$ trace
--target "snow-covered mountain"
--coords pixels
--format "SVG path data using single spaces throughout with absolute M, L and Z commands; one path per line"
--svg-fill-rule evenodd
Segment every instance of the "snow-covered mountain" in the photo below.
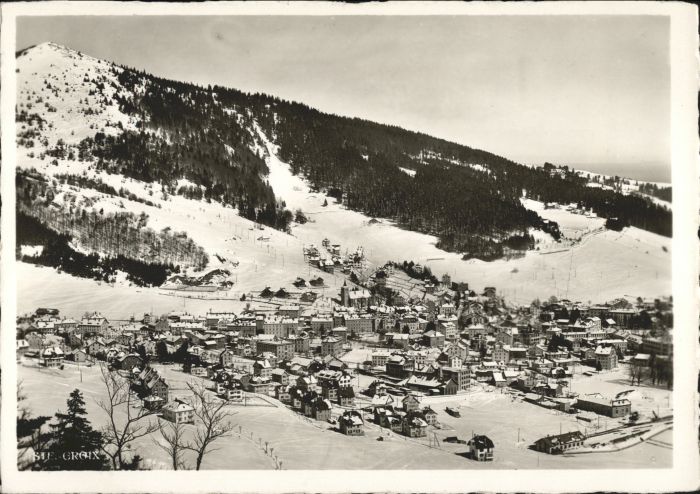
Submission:
M 220 88 L 199 88 L 124 68 L 48 42 L 19 52 L 17 59 L 17 130 L 18 208 L 31 224 L 20 235 L 21 274 L 20 301 L 28 311 L 37 305 L 83 306 L 86 295 L 122 311 L 174 305 L 172 294 L 155 288 L 129 288 L 129 283 L 146 284 L 178 266 L 182 274 L 195 277 L 217 269 L 229 274 L 225 291 L 189 303 L 228 307 L 244 293 L 257 292 L 266 286 L 291 288 L 296 277 L 324 276 L 330 294 L 344 281 L 344 275 L 323 273 L 304 262 L 303 247 L 327 238 L 349 251 L 364 246 L 369 270 L 389 260 L 409 259 L 429 264 L 436 274 L 446 272 L 477 287 L 495 285 L 509 297 L 525 301 L 554 294 L 587 299 L 600 293 L 602 272 L 615 289 L 610 299 L 626 288 L 639 295 L 664 293 L 670 274 L 670 239 L 632 227 L 616 233 L 605 229 L 603 218 L 547 209 L 534 196 L 520 201 L 520 191 L 507 191 L 518 199 L 501 201 L 505 206 L 492 231 L 504 236 L 515 230 L 533 235 L 534 248 L 514 261 L 462 261 L 462 254 L 436 248 L 445 237 L 424 219 L 408 225 L 399 213 L 393 218 L 364 214 L 355 195 L 365 177 L 380 182 L 397 177 L 392 187 L 409 188 L 419 180 L 429 184 L 430 173 L 457 172 L 490 189 L 502 175 L 520 170 L 503 159 L 478 150 L 460 147 L 461 158 L 450 155 L 452 144 L 365 122 L 327 117 L 332 138 L 351 129 L 357 136 L 346 135 L 345 142 L 365 142 L 362 153 L 339 142 L 347 156 L 312 156 L 313 150 L 289 145 L 301 132 L 318 132 L 317 113 L 295 104 Z M 66 259 L 80 254 L 123 259 L 105 268 L 94 268 L 85 279 L 67 281 Z M 421 146 L 445 147 L 440 149 L 382 155 L 365 136 L 375 134 L 394 143 L 414 139 Z M 565 237 L 559 242 L 538 228 L 544 218 L 560 227 Z M 343 162 L 357 159 L 373 167 L 364 172 L 342 169 Z M 315 159 L 339 160 L 327 168 L 306 166 Z M 645 293 L 638 293 L 641 280 L 656 279 Z M 116 288 L 99 285 L 89 278 L 116 281 Z M 344 192 L 331 185 L 341 179 L 350 184 Z M 582 266 L 571 279 L 573 257 Z M 403 159 L 401 168 L 379 160 Z M 311 221 L 294 222 L 298 210 Z M 62 267 L 63 273 L 32 263 Z M 475 186 L 469 193 L 489 195 Z M 55 234 L 67 235 L 65 247 Z M 516 222 L 507 215 L 515 211 Z M 386 168 L 386 176 L 375 175 Z

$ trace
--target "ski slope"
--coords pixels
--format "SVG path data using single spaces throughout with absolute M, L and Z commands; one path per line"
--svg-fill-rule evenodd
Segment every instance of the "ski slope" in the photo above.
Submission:
M 546 253 L 530 251 L 521 259 L 486 262 L 478 260 L 463 261 L 459 254 L 445 252 L 435 247 L 437 237 L 401 229 L 385 218 L 374 224 L 369 223 L 370 218 L 360 213 L 348 210 L 331 198 L 312 191 L 304 180 L 292 174 L 289 165 L 278 159 L 275 146 L 260 132 L 268 155 L 269 181 L 279 198 L 285 200 L 289 208 L 301 208 L 312 221 L 294 227 L 294 235 L 306 243 L 319 245 L 325 237 L 349 250 L 362 244 L 371 263 L 376 266 L 382 265 L 388 260 L 412 260 L 428 266 L 438 276 L 446 272 L 456 280 L 465 280 L 476 290 L 495 285 L 501 293 L 518 302 L 527 303 L 537 297 L 546 298 L 552 295 L 584 301 L 602 301 L 624 295 L 655 296 L 671 293 L 670 263 L 671 239 L 635 228 L 627 228 L 620 232 L 601 230 L 605 219 L 588 217 L 559 209 L 544 209 L 543 203 L 525 199 L 524 205 L 544 217 L 558 222 L 566 236 L 581 240 L 570 248 L 557 247 L 558 252 Z M 321 206 L 327 198 L 328 206 Z

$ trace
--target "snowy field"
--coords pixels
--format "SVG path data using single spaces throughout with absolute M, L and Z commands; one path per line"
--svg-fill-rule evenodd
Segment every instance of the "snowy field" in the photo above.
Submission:
M 97 400 L 104 399 L 105 393 L 100 371 L 96 365 L 90 368 L 83 366 L 79 367 L 67 363 L 63 371 L 42 369 L 21 363 L 18 367 L 18 381 L 22 383 L 23 393 L 28 397 L 25 403 L 34 416 L 44 415 L 53 416 L 57 411 L 66 409 L 66 401 L 70 392 L 77 387 L 83 394 L 89 419 L 95 429 L 107 424 L 107 414 L 97 405 Z M 250 440 L 235 434 L 226 439 L 225 447 L 208 455 L 203 462 L 204 469 L 244 468 L 257 469 L 274 469 L 274 462 Z M 137 440 L 132 446 L 146 461 L 146 465 L 153 469 L 169 468 L 168 456 L 153 442 L 161 437 L 159 431 Z M 194 458 L 191 452 L 186 452 L 185 459 L 190 465 L 194 464 Z M 151 416 L 150 420 L 160 420 Z
M 159 313 L 182 308 L 198 311 L 236 306 L 241 294 L 260 291 L 265 287 L 294 289 L 292 283 L 296 277 L 322 276 L 329 288 L 321 291 L 325 295 L 335 295 L 342 284 L 342 274 L 331 275 L 309 267 L 303 260 L 302 245 L 319 244 L 326 237 L 349 251 L 363 245 L 370 266 L 379 267 L 389 260 L 411 260 L 429 266 L 438 277 L 447 272 L 456 280 L 467 281 L 472 289 L 479 290 L 486 286 L 494 286 L 511 301 L 528 303 L 537 297 L 544 299 L 554 295 L 584 302 L 603 302 L 623 295 L 653 297 L 671 293 L 671 239 L 635 228 L 627 228 L 620 232 L 599 230 L 596 220 L 559 210 L 541 210 L 542 215 L 559 221 L 564 231 L 582 235 L 583 239 L 572 247 L 545 252 L 531 251 L 519 259 L 488 262 L 476 260 L 462 261 L 460 255 L 436 249 L 434 237 L 398 228 L 386 220 L 370 225 L 366 216 L 346 209 L 329 198 L 329 206 L 323 207 L 324 195 L 310 192 L 302 180 L 291 175 L 288 167 L 273 157 L 270 161 L 270 183 L 290 208 L 301 208 L 312 221 L 294 226 L 292 236 L 266 227 L 264 231 L 253 229 L 253 223 L 238 216 L 234 210 L 218 204 L 199 203 L 180 197 L 171 197 L 158 209 L 135 203 L 149 213 L 149 225 L 157 229 L 169 225 L 176 231 L 185 231 L 211 255 L 211 268 L 222 267 L 232 271 L 234 284 L 231 290 L 216 295 L 231 300 L 183 299 L 155 289 L 139 289 L 125 285 L 110 286 L 89 280 L 79 280 L 51 269 L 18 263 L 18 309 L 20 313 L 34 310 L 38 306 L 58 307 L 71 316 L 95 308 L 117 319 L 154 310 Z M 217 263 L 214 253 L 240 264 Z M 534 201 L 528 201 L 528 207 L 537 207 Z M 269 237 L 269 241 L 258 241 L 261 236 Z
M 576 416 L 553 411 L 521 401 L 504 392 L 490 388 L 490 392 L 480 391 L 466 397 L 452 400 L 442 400 L 432 408 L 438 413 L 438 420 L 446 427 L 438 432 L 438 437 L 457 436 L 468 439 L 473 434 L 485 434 L 493 440 L 496 446 L 495 466 L 502 468 L 639 468 L 670 467 L 672 463 L 672 449 L 659 446 L 648 447 L 644 444 L 620 451 L 579 455 L 552 456 L 530 450 L 528 446 L 541 437 L 572 431 L 590 432 L 587 428 L 590 424 L 577 421 Z M 461 417 L 457 418 L 448 415 L 443 409 L 448 406 L 459 408 Z M 613 427 L 611 418 L 609 426 Z
M 203 469 L 274 469 L 274 460 L 264 452 L 265 443 L 282 464 L 282 469 L 456 469 L 555 468 L 560 469 L 669 467 L 672 461 L 671 432 L 657 436 L 651 441 L 617 452 L 561 456 L 553 456 L 531 451 L 526 447 L 534 440 L 545 435 L 572 430 L 585 430 L 574 417 L 554 412 L 513 399 L 508 393 L 480 390 L 467 395 L 427 398 L 423 400 L 437 412 L 442 429 L 431 428 L 427 438 L 408 439 L 367 422 L 364 437 L 347 437 L 332 429 L 330 424 L 304 418 L 270 398 L 270 406 L 230 406 L 236 433 L 218 443 L 219 450 L 204 459 Z M 72 389 L 79 388 L 84 394 L 90 419 L 96 427 L 102 423 L 104 414 L 95 403 L 103 394 L 99 369 L 82 367 L 82 383 L 77 367 L 68 364 L 63 371 L 41 369 L 21 364 L 18 369 L 18 377 L 28 398 L 26 403 L 35 415 L 53 415 L 57 410 L 65 408 L 65 400 Z M 459 455 L 467 450 L 465 446 L 446 443 L 442 439 L 452 436 L 468 439 L 472 433 L 487 434 L 496 444 L 495 460 L 491 463 L 474 462 Z M 153 441 L 159 439 L 157 434 L 135 443 L 135 450 L 147 457 L 152 468 L 167 468 L 167 458 Z M 198 379 L 181 373 L 175 366 L 156 366 L 171 386 L 171 397 L 187 397 L 186 380 Z M 445 406 L 459 407 L 461 418 L 453 418 L 444 411 Z M 333 416 L 339 415 L 342 410 L 336 409 Z
M 294 235 L 307 244 L 318 244 L 326 237 L 350 250 L 362 244 L 373 266 L 381 266 L 388 260 L 411 260 L 429 266 L 438 277 L 447 272 L 456 280 L 467 281 L 473 289 L 479 290 L 486 286 L 494 286 L 509 299 L 524 303 L 529 302 L 536 297 L 547 298 L 552 295 L 584 301 L 603 301 L 623 295 L 656 296 L 671 293 L 670 262 L 671 239 L 634 228 L 627 228 L 621 232 L 607 231 L 586 235 L 600 228 L 605 220 L 598 218 L 591 218 L 556 209 L 544 210 L 543 203 L 525 199 L 525 206 L 536 211 L 546 218 L 558 221 L 564 231 L 574 238 L 584 237 L 573 248 L 545 254 L 530 250 L 522 259 L 485 262 L 478 260 L 462 261 L 460 255 L 436 249 L 436 237 L 398 228 L 386 220 L 371 225 L 364 214 L 348 210 L 329 197 L 328 206 L 322 207 L 326 196 L 312 192 L 303 180 L 292 175 L 289 166 L 276 157 L 274 146 L 262 136 L 269 154 L 270 183 L 278 196 L 284 199 L 289 207 L 302 209 L 312 221 L 294 228 Z

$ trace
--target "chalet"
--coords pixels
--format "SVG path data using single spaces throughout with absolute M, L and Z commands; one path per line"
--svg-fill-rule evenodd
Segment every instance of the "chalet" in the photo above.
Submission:
M 268 378 L 264 378 L 260 376 L 255 376 L 245 375 L 241 377 L 241 383 L 245 391 L 260 394 L 272 396 L 274 393 L 274 383 Z
M 172 402 L 163 406 L 162 409 L 162 415 L 164 419 L 176 424 L 185 423 L 194 424 L 194 408 L 186 402 L 177 399 Z
M 304 406 L 304 399 L 305 393 L 301 390 L 294 386 L 289 386 L 288 390 L 290 394 L 290 401 L 293 408 L 298 410 L 302 410 Z
M 613 369 L 617 367 L 617 352 L 614 346 L 610 346 L 606 347 L 598 346 L 595 352 L 595 356 L 596 366 L 600 366 L 601 370 L 609 370 Z
M 536 450 L 550 454 L 560 454 L 571 449 L 577 448 L 583 445 L 585 437 L 580 431 L 574 431 L 557 435 L 545 437 L 537 440 L 534 445 Z
M 282 385 L 283 386 L 287 386 L 290 382 L 290 375 L 283 369 L 277 368 L 272 370 L 270 376 L 273 381 Z
M 337 398 L 338 400 L 338 404 L 345 407 L 349 406 L 353 406 L 354 402 L 355 394 L 352 386 L 343 386 L 338 388 Z
M 146 396 L 143 400 L 143 405 L 146 410 L 153 411 L 159 410 L 163 406 L 164 402 L 162 398 L 157 396 L 152 395 Z
M 219 381 L 215 383 L 215 392 L 220 395 L 224 393 L 228 384 L 229 380 L 222 380 L 224 381 Z
M 493 461 L 494 442 L 491 439 L 484 435 L 475 435 L 469 440 L 467 444 L 469 448 L 469 456 L 476 461 Z
M 50 346 L 43 349 L 40 353 L 40 365 L 48 368 L 52 368 L 61 367 L 64 362 L 65 355 L 62 349 L 57 346 Z
M 280 385 L 275 387 L 275 398 L 284 403 L 291 403 L 291 386 L 284 385 Z
M 402 421 L 402 433 L 409 437 L 425 437 L 427 434 L 427 423 L 419 412 L 408 412 Z
M 135 340 L 135 338 L 133 334 L 129 333 L 124 333 L 116 336 L 116 340 L 118 344 L 125 346 L 128 346 L 132 344 Z
M 632 361 L 634 366 L 644 367 L 648 367 L 650 362 L 651 356 L 650 354 L 637 353 L 634 357 Z
M 196 365 L 191 367 L 190 372 L 193 376 L 202 377 L 206 377 L 207 375 L 207 369 L 208 368 Z
M 338 398 L 339 387 L 337 381 L 333 380 L 322 380 L 320 384 L 321 391 L 321 395 L 326 399 L 330 400 L 332 402 L 337 402 Z
M 90 355 L 93 356 L 97 355 L 97 354 L 106 352 L 107 347 L 103 340 L 98 338 L 89 343 L 87 350 Z
M 33 323 L 33 329 L 38 332 L 44 334 L 56 334 L 57 330 L 55 322 L 52 320 L 45 321 L 43 320 L 38 320 Z
M 240 402 L 244 401 L 244 394 L 242 388 L 239 386 L 230 386 L 224 390 L 224 396 L 227 401 Z
M 302 376 L 296 379 L 296 386 L 302 391 L 307 393 L 310 392 L 317 392 L 318 388 L 318 381 L 316 377 L 312 375 L 307 376 Z
M 68 337 L 68 342 L 69 344 L 72 348 L 81 347 L 83 346 L 83 339 L 81 335 L 75 333 L 71 333 Z
M 24 339 L 18 339 L 20 340 L 16 340 L 16 350 L 17 356 L 21 356 L 25 354 L 29 349 L 29 345 L 27 341 Z
M 502 372 L 498 371 L 494 371 L 493 373 L 492 371 L 492 379 L 491 383 L 496 387 L 502 387 L 506 385 L 507 384 Z
M 364 435 L 363 427 L 364 423 L 361 414 L 356 411 L 346 411 L 338 420 L 340 430 L 343 434 L 351 436 L 357 436 Z
M 259 376 L 263 378 L 271 378 L 273 369 L 269 361 L 265 360 L 258 360 L 253 365 L 254 375 Z
M 156 375 L 156 377 L 151 379 L 145 383 L 145 387 L 150 391 L 150 395 L 157 396 L 161 398 L 165 404 L 169 399 L 169 387 L 163 378 Z
M 306 357 L 296 356 L 287 364 L 287 369 L 289 373 L 298 376 L 304 376 L 310 373 L 312 365 L 314 360 Z
M 331 410 L 332 406 L 330 402 L 314 393 L 307 393 L 302 400 L 304 407 L 304 414 L 308 416 L 320 421 L 328 421 L 331 417 Z
M 430 425 L 435 425 L 437 422 L 437 414 L 433 409 L 429 407 L 425 407 L 422 411 L 423 416 L 426 422 Z
M 116 365 L 119 369 L 131 371 L 136 367 L 141 367 L 143 363 L 141 357 L 136 354 L 130 354 L 122 356 L 117 362 Z
M 420 406 L 420 401 L 415 395 L 409 394 L 402 400 L 402 404 L 404 411 L 409 412 L 418 411 Z
M 389 405 L 384 406 L 378 406 L 374 407 L 374 422 L 378 424 L 382 427 L 389 428 L 396 432 L 401 432 L 402 428 L 401 419 L 405 416 L 405 412 L 399 410 L 395 410 L 393 406 Z

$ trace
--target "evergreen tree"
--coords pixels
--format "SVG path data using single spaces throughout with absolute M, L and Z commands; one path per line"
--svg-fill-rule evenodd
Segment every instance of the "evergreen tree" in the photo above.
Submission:
M 157 358 L 159 362 L 167 362 L 171 360 L 170 355 L 168 351 L 166 343 L 162 340 L 159 340 L 155 347 L 156 353 Z
M 184 363 L 189 355 L 188 349 L 189 345 L 189 340 L 185 339 L 179 348 L 175 352 L 172 356 L 172 360 L 177 363 Z
M 105 470 L 109 468 L 107 459 L 102 450 L 102 436 L 100 432 L 93 429 L 88 419 L 83 396 L 79 390 L 75 389 L 70 395 L 67 401 L 67 412 L 56 412 L 55 417 L 56 423 L 51 424 L 47 449 L 43 459 L 39 460 L 37 466 L 42 470 Z

